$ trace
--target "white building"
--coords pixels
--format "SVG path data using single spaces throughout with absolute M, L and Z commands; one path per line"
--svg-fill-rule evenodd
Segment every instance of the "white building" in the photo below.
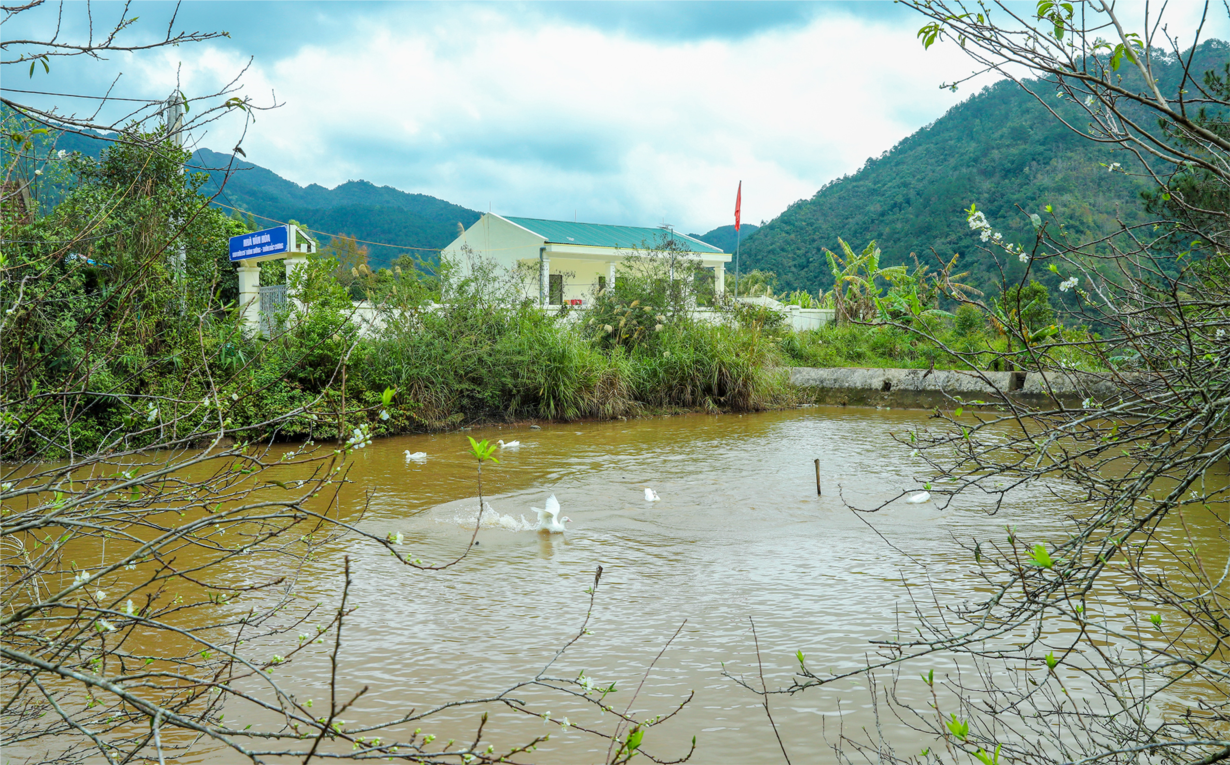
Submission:
M 588 303 L 594 291 L 614 284 L 618 263 L 630 255 L 652 253 L 669 240 L 674 242 L 674 249 L 700 260 L 703 266 L 714 270 L 714 288 L 720 294 L 724 289 L 724 269 L 732 256 L 697 239 L 665 229 L 583 223 L 505 216 L 487 213 L 442 251 L 441 256 L 464 266 L 467 251 L 511 271 L 527 267 L 538 276 L 537 295 L 544 306 L 581 301 Z

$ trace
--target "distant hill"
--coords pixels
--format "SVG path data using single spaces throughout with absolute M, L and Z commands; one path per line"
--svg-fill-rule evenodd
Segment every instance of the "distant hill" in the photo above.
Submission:
M 312 229 L 396 246 L 367 245 L 373 268 L 386 265 L 406 250 L 429 258 L 457 237 L 459 225 L 467 227 L 479 219 L 480 213 L 427 195 L 408 193 L 386 186 L 376 186 L 366 181 L 350 181 L 330 190 L 316 184 L 302 187 L 266 169 L 247 162 L 235 162 L 230 178 L 222 185 L 229 156 L 202 148 L 193 155 L 188 168 L 209 174 L 210 180 L 202 191 L 211 194 L 221 189 L 217 202 L 275 221 L 295 220 Z M 271 221 L 258 219 L 258 224 L 276 225 Z M 323 244 L 330 238 L 320 235 Z
M 969 281 L 985 290 L 998 280 L 998 269 L 967 225 L 964 212 L 974 203 L 1005 236 L 1022 244 L 1033 243 L 1027 213 L 1043 214 L 1048 203 L 1072 236 L 1082 237 L 1116 231 L 1119 218 L 1128 224 L 1146 219 L 1139 197 L 1144 182 L 1107 168 L 1116 161 L 1132 168 L 1132 158 L 1077 136 L 1013 83 L 1003 81 L 976 94 L 880 156 L 869 159 L 858 172 L 825 185 L 811 199 L 800 200 L 742 242 L 743 268 L 776 271 L 782 289 L 831 289 L 833 280 L 822 249 L 839 252 L 838 236 L 858 250 L 876 239 L 884 252 L 883 265 L 911 263 L 910 252 L 933 264 L 932 249 L 946 258 L 962 252 L 961 269 L 973 271 Z M 1230 46 L 1212 39 L 1198 49 L 1193 71 L 1202 72 L 1225 64 Z M 1057 100 L 1050 105 L 1079 124 L 1086 122 L 1076 105 Z M 1164 87 L 1179 68 L 1174 65 L 1159 78 Z M 1010 278 L 1023 267 L 1014 261 L 1007 264 Z
M 458 224 L 468 227 L 480 217 L 479 213 L 428 195 L 408 193 L 386 186 L 377 186 L 365 181 L 350 181 L 333 189 L 314 184 L 303 187 L 281 177 L 267 169 L 246 161 L 236 161 L 229 179 L 222 183 L 231 156 L 201 148 L 193 154 L 186 166 L 188 171 L 204 173 L 210 177 L 201 190 L 210 196 L 222 189 L 215 202 L 226 209 L 235 208 L 254 215 L 258 226 L 272 226 L 293 219 L 313 230 L 323 246 L 335 234 L 344 234 L 371 242 L 386 243 L 391 246 L 367 245 L 372 267 L 385 266 L 405 251 L 433 260 L 434 251 L 447 246 L 458 234 Z M 105 137 L 96 138 L 64 132 L 56 140 L 56 148 L 98 157 L 109 144 Z
M 691 234 L 689 235 L 714 246 L 721 248 L 723 252 L 734 253 L 736 249 L 736 232 L 733 225 L 726 225 L 714 229 L 704 234 Z M 752 224 L 742 224 L 739 233 L 739 237 L 744 243 L 749 236 L 757 231 L 759 227 Z

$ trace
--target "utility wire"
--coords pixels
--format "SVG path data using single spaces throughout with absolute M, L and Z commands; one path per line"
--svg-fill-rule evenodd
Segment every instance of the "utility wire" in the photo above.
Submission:
M 377 242 L 348 237 L 357 243 L 396 248 L 404 250 L 415 250 L 431 252 L 442 252 L 441 248 L 424 248 Z M 255 214 L 230 205 L 215 201 L 215 205 L 236 211 L 254 217 L 284 225 L 290 225 L 288 221 L 283 221 L 266 216 Z M 311 228 L 301 224 L 294 224 L 311 233 L 315 233 L 332 238 L 346 236 Z

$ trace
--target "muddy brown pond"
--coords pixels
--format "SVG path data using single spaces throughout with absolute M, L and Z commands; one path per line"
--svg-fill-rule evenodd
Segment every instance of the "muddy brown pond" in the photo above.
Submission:
M 299 588 L 305 602 L 337 603 L 345 555 L 351 558 L 355 612 L 345 625 L 341 688 L 371 690 L 344 716 L 348 725 L 385 719 L 453 700 L 489 697 L 534 676 L 579 629 L 585 617 L 596 566 L 604 569 L 588 631 L 552 669 L 551 676 L 572 679 L 583 671 L 598 687 L 617 686 L 607 702 L 622 710 L 645 677 L 633 708 L 643 716 L 670 713 L 692 692 L 692 701 L 672 720 L 648 730 L 643 744 L 659 759 L 683 756 L 696 736 L 695 763 L 780 763 L 781 753 L 758 697 L 723 675 L 723 669 L 761 687 L 750 620 L 758 636 L 765 684 L 775 688 L 790 684 L 802 650 L 809 666 L 824 672 L 858 667 L 878 641 L 914 618 L 909 593 L 955 602 L 979 597 L 973 559 L 957 540 L 1000 538 L 1007 523 L 1039 541 L 1067 536 L 1055 499 L 1042 485 L 1021 491 L 994 517 L 965 499 L 948 508 L 898 501 L 880 513 L 859 517 L 842 502 L 868 508 L 929 481 L 925 464 L 891 438 L 926 424 L 926 412 L 813 408 L 751 415 L 692 416 L 500 429 L 379 440 L 355 454 L 348 503 L 371 497 L 363 527 L 379 536 L 401 533 L 407 553 L 432 563 L 448 560 L 465 549 L 477 510 L 474 463 L 465 436 L 521 441 L 484 470 L 484 490 L 492 510 L 471 554 L 446 572 L 419 572 L 401 565 L 374 543 L 343 539 L 320 555 Z M 830 746 L 841 732 L 876 727 L 866 684 L 849 682 L 772 699 L 774 718 L 794 762 L 837 762 Z M 500 749 L 547 730 L 552 737 L 526 760 L 548 763 L 600 763 L 607 755 L 607 741 L 491 704 L 484 739 Z M 329 659 L 323 647 L 277 668 L 283 684 L 301 699 L 327 692 Z M 528 690 L 514 694 L 553 717 L 610 730 L 612 722 L 563 695 Z M 439 740 L 470 740 L 484 708 L 460 707 L 419 724 Z M 554 493 L 571 522 L 565 534 L 548 535 L 516 528 Z M 272 562 L 250 557 L 236 560 L 235 580 L 257 582 L 272 576 Z M 927 743 L 882 719 L 902 752 Z M 929 698 L 921 682 L 901 684 L 901 695 L 925 708 Z M 232 753 L 201 750 L 193 762 L 236 761 Z M 682 631 L 646 677 L 646 669 L 682 624 Z M 824 496 L 815 495 L 815 458 L 820 460 Z M 405 452 L 426 452 L 425 462 L 407 461 Z M 661 501 L 646 502 L 644 488 L 654 488 Z M 252 719 L 254 726 L 278 724 L 274 719 Z

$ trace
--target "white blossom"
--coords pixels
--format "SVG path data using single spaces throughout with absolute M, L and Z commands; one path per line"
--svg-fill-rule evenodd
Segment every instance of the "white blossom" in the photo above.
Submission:
M 1061 292 L 1066 292 L 1076 287 L 1079 283 L 1079 278 L 1074 276 L 1068 279 L 1067 279 L 1060 283 L 1059 288 Z
M 128 616 L 135 616 L 135 609 L 134 604 L 132 599 L 128 599 L 126 603 L 125 612 Z
M 1120 163 L 1115 162 L 1108 165 L 1108 172 L 1114 172 L 1115 170 L 1120 168 Z

